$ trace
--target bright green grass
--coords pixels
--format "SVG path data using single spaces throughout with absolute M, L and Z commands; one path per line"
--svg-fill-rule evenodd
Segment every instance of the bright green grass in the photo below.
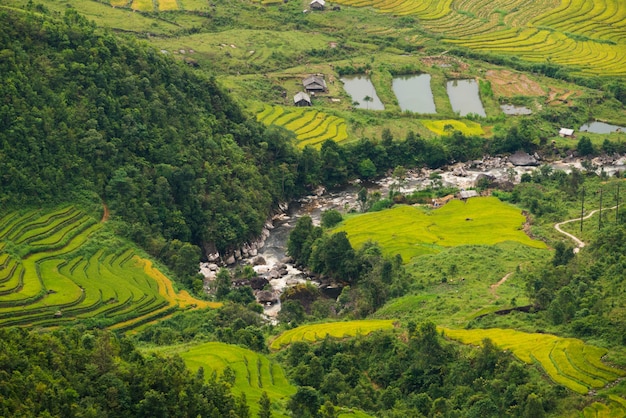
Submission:
M 217 342 L 211 342 L 175 350 L 183 359 L 189 368 L 195 372 L 200 367 L 204 367 L 206 377 L 210 376 L 212 371 L 221 374 L 228 365 L 235 373 L 236 377 L 234 387 L 235 392 L 239 393 L 244 392 L 251 410 L 251 416 L 257 416 L 259 409 L 258 402 L 264 390 L 273 403 L 283 404 L 292 395 L 296 392 L 296 388 L 288 382 L 284 372 L 280 365 L 272 361 L 266 356 L 241 347 Z M 287 416 L 281 414 L 273 416 Z
M 474 135 L 479 136 L 485 133 L 480 124 L 469 120 L 460 121 L 449 119 L 445 120 L 423 120 L 421 121 L 424 126 L 433 132 L 440 136 L 447 135 L 451 135 L 455 131 L 459 131 L 466 135 Z
M 587 346 L 583 341 L 571 338 L 562 338 L 547 334 L 536 334 L 526 333 L 509 329 L 483 329 L 463 330 L 443 329 L 444 334 L 449 338 L 460 341 L 466 344 L 480 345 L 484 339 L 488 338 L 501 349 L 510 351 L 521 360 L 529 364 L 538 363 L 554 381 L 578 393 L 585 394 L 591 389 L 601 388 L 626 374 L 623 370 L 612 368 L 605 365 L 601 368 L 594 367 L 589 356 L 585 357 L 582 354 Z M 599 362 L 602 355 L 606 354 L 606 350 L 594 347 L 594 363 Z M 579 366 L 584 362 L 589 363 L 583 367 Z
M 533 240 L 525 234 L 521 228 L 525 220 L 520 210 L 493 197 L 470 198 L 465 202 L 458 200 L 453 200 L 441 208 L 429 211 L 419 207 L 405 206 L 397 206 L 389 210 L 363 214 L 349 218 L 334 231 L 346 231 L 353 247 L 359 247 L 368 241 L 378 242 L 386 254 L 391 255 L 400 254 L 405 262 L 421 255 L 440 252 L 443 248 L 464 245 L 492 245 L 508 241 L 518 242 L 533 248 L 546 248 L 545 243 Z
M 374 331 L 384 329 L 393 329 L 394 320 L 361 320 L 359 321 L 352 321 L 305 325 L 286 331 L 273 340 L 270 346 L 271 349 L 278 350 L 290 344 L 295 341 L 318 341 L 324 339 L 327 335 L 336 338 L 353 337 L 359 335 L 366 335 Z

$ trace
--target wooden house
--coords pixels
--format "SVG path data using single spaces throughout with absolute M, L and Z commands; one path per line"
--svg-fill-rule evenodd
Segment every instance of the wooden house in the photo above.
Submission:
M 312 0 L 310 3 L 310 9 L 315 10 L 324 10 L 325 6 L 325 0 Z
M 572 129 L 565 128 L 561 128 L 559 132 L 559 136 L 565 138 L 574 138 L 574 130 Z
M 294 105 L 300 107 L 311 106 L 312 104 L 311 100 L 309 95 L 303 92 L 298 92 L 294 97 Z
M 304 89 L 308 92 L 324 92 L 328 89 L 325 81 L 323 77 L 312 75 L 303 80 L 303 85 Z

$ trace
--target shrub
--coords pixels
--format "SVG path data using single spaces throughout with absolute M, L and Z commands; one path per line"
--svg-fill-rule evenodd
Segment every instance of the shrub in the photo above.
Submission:
M 321 218 L 321 223 L 324 228 L 332 228 L 343 220 L 341 213 L 334 209 L 330 209 L 323 212 Z

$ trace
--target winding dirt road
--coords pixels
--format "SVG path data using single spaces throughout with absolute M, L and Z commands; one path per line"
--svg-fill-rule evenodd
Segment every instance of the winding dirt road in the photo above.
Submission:
M 574 253 L 578 253 L 586 244 L 581 240 L 577 237 L 572 234 L 562 230 L 561 226 L 569 223 L 576 222 L 581 220 L 580 217 L 561 222 L 554 225 L 555 229 L 559 232 L 565 235 L 574 241 L 576 245 L 576 248 L 574 248 Z M 582 218 L 584 220 L 588 219 L 592 216 L 601 209 L 595 209 Z M 617 206 L 612 207 L 603 209 L 604 210 L 614 210 Z

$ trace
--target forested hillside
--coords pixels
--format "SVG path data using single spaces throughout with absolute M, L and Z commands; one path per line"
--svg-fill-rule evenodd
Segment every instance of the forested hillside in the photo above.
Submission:
M 0 392 L 0 415 L 18 417 L 46 416 L 81 417 L 147 417 L 244 416 L 241 409 L 248 410 L 244 400 L 236 399 L 232 396 L 229 383 L 212 377 L 206 381 L 202 369 L 193 376 L 179 357 L 145 356 L 136 351 L 131 341 L 125 338 L 120 339 L 109 333 L 87 332 L 83 329 L 65 330 L 47 335 L 39 335 L 18 329 L 0 330 L 0 375 L 3 383 Z
M 291 193 L 279 179 L 293 170 L 291 148 L 280 133 L 268 134 L 261 125 L 244 118 L 241 111 L 218 87 L 213 79 L 201 76 L 157 51 L 141 45 L 131 38 L 122 39 L 97 29 L 74 11 L 68 11 L 62 21 L 49 19 L 35 13 L 1 10 L 0 15 L 0 98 L 0 171 L 2 190 L 0 201 L 3 207 L 60 202 L 76 199 L 104 200 L 113 214 L 126 222 L 124 232 L 154 255 L 163 254 L 168 245 L 216 246 L 221 252 L 259 235 L 272 207 Z M 201 252 L 192 249 L 187 250 L 198 259 Z

